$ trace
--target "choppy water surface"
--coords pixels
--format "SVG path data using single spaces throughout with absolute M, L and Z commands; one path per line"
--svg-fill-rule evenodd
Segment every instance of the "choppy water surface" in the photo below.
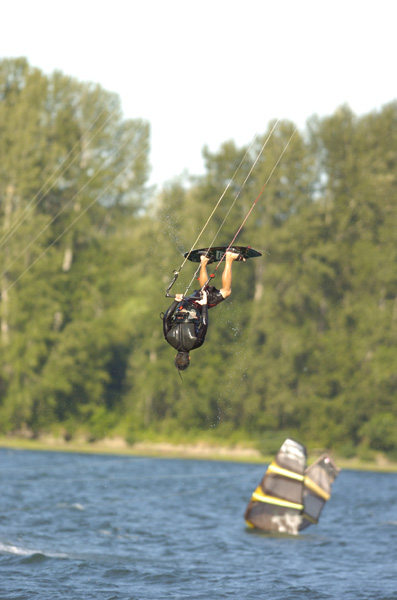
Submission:
M 4 450 L 0 450 L 1 493 L 0 512 L 0 596 L 1 600 L 48 599 L 105 600 L 219 599 L 320 600 L 397 599 L 397 474 L 343 471 L 334 484 L 332 497 L 323 511 L 320 522 L 298 536 L 272 536 L 246 530 L 242 515 L 251 494 L 265 472 L 265 466 L 222 462 L 171 460 Z

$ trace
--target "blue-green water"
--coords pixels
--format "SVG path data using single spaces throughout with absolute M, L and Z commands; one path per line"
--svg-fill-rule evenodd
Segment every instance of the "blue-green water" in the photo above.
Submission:
M 0 514 L 0 600 L 123 600 L 180 599 L 193 600 L 244 599 L 295 600 L 300 599 L 397 600 L 397 474 L 343 471 L 334 484 L 332 497 L 325 507 L 319 523 L 298 536 L 271 536 L 246 530 L 243 513 L 251 494 L 263 475 L 265 466 L 220 462 L 172 460 L 5 450 L 0 450 L 1 493 Z

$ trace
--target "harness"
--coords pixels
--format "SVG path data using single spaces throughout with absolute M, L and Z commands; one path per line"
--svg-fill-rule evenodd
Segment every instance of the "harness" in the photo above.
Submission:
M 176 308 L 171 320 L 173 324 L 190 323 L 196 323 L 200 321 L 201 314 L 199 309 L 194 301 L 188 300 L 182 300 Z

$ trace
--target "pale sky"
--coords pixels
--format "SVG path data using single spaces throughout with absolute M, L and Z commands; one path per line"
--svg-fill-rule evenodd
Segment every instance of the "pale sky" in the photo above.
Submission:
M 239 145 L 248 144 L 255 135 L 264 133 L 270 120 L 275 118 L 290 119 L 302 130 L 308 117 L 316 113 L 322 116 L 331 114 L 345 102 L 359 115 L 379 108 L 397 98 L 396 58 L 397 54 L 397 2 L 393 0 L 208 0 L 70 0 L 63 2 L 52 0 L 3 0 L 0 9 L 0 58 L 25 56 L 31 65 L 49 74 L 56 69 L 81 81 L 93 81 L 120 96 L 124 118 L 145 118 L 151 125 L 151 182 L 159 185 L 180 175 L 185 171 L 192 175 L 203 173 L 202 148 L 207 144 L 211 151 L 217 151 L 223 142 L 232 139 Z

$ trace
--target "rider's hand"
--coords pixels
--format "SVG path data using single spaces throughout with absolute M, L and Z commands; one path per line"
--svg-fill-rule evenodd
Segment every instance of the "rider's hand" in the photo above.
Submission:
M 198 304 L 202 305 L 206 305 L 207 303 L 207 293 L 208 292 L 204 291 L 202 293 L 202 298 L 199 302 L 198 300 Z
M 176 294 L 175 296 L 175 300 L 179 302 L 183 300 L 184 296 L 183 294 Z

